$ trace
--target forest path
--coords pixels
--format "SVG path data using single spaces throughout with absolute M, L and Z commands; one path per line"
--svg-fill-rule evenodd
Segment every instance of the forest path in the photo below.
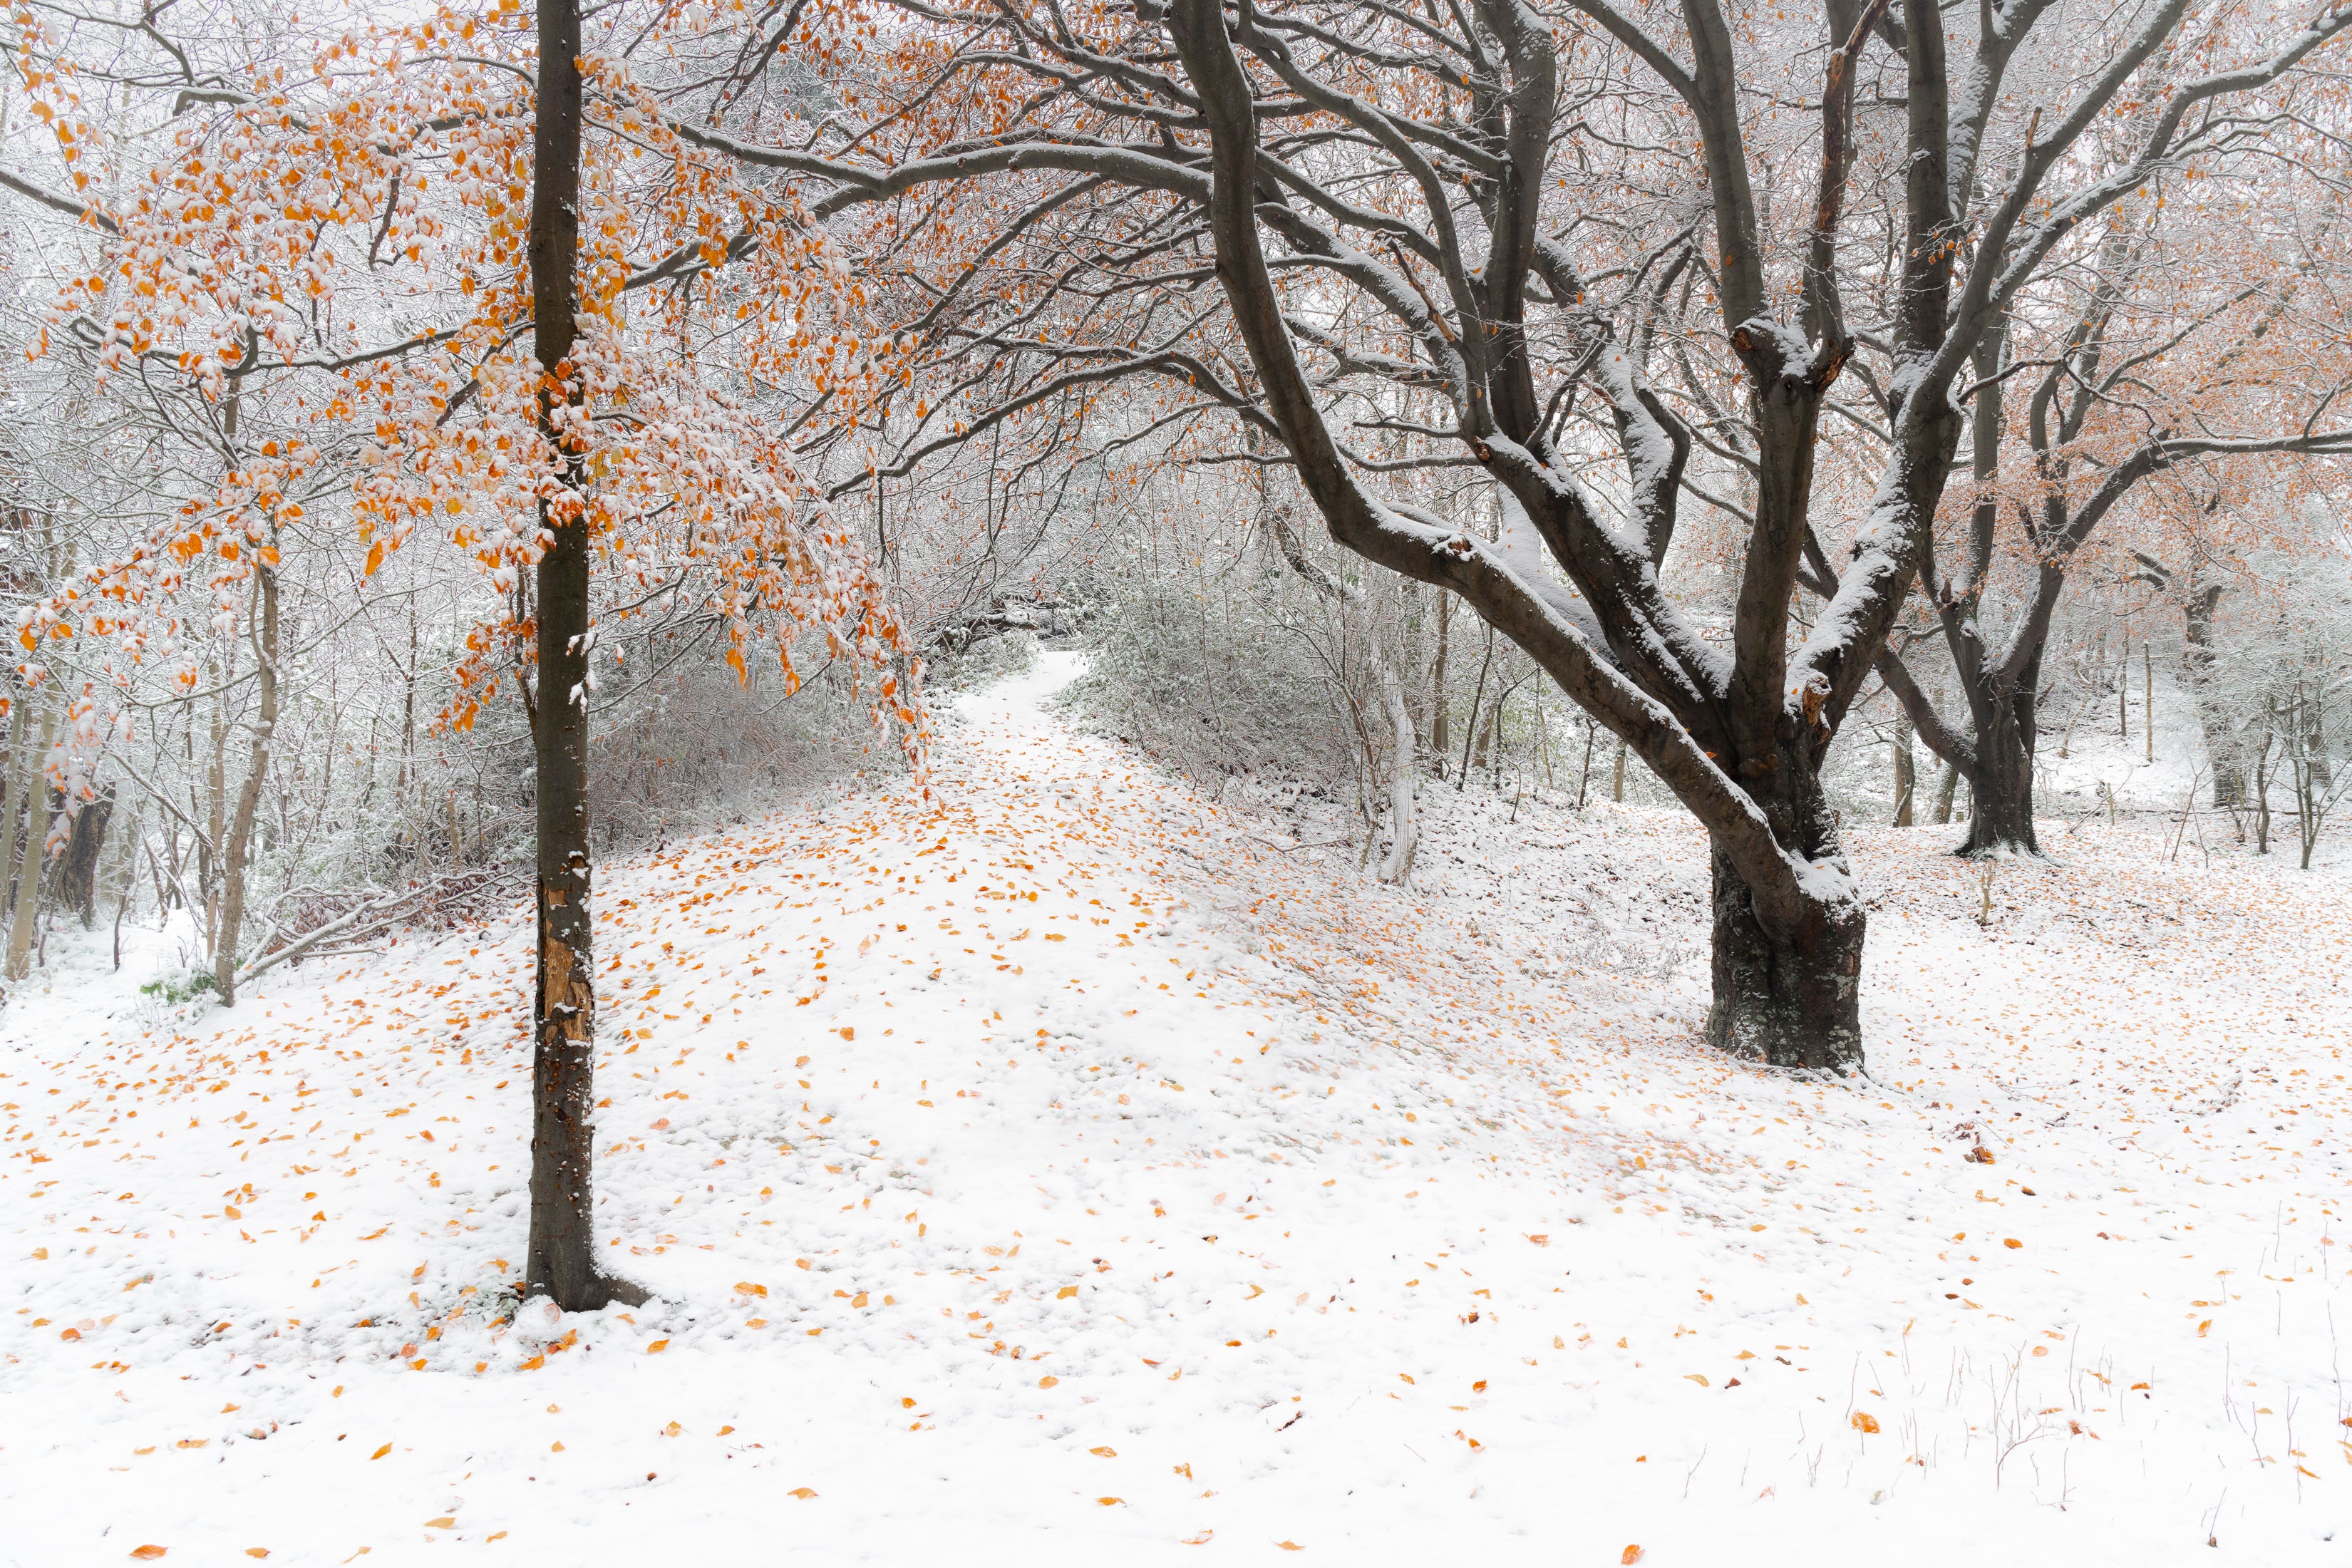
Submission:
M 2251 1562 L 2324 1561 L 2351 1514 L 2328 1305 L 2344 1268 L 2326 1230 L 2344 1196 L 2343 889 L 2252 870 L 2187 879 L 2126 838 L 2000 875 L 2000 924 L 1976 928 L 1973 879 L 1924 834 L 1864 836 L 1874 1075 L 1837 1083 L 1760 1072 L 1699 1049 L 1682 905 L 1704 862 L 1681 824 L 1633 812 L 1566 813 L 1435 791 L 1423 890 L 1401 894 L 1333 869 L 1046 710 L 1076 656 L 1046 655 L 1034 673 L 961 700 L 939 734 L 933 797 L 896 785 L 614 864 L 599 887 L 600 1206 L 614 1264 L 658 1293 L 648 1309 L 498 1321 L 522 1239 L 529 940 L 523 920 L 271 978 L 236 1009 L 162 1010 L 96 966 L 0 1016 L 8 1313 L 0 1317 L 0 1563 L 107 1563 L 152 1542 L 179 1561 L 403 1562 L 468 1540 L 539 1564 L 774 1552 L 892 1563 L 948 1550 L 991 1563 L 1258 1556 L 1291 1545 L 1367 1562 L 1439 1561 L 1718 1563 L 1768 1537 L 1927 1563 L 2201 1561 L 2208 1532 Z

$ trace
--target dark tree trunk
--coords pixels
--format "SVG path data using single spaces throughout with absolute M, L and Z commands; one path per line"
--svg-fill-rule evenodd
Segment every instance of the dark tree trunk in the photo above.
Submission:
M 2032 725 L 2030 693 L 2021 691 L 1990 699 L 1982 709 L 1992 716 L 1992 722 L 1979 728 L 1970 775 L 1971 805 L 1969 837 L 1959 853 L 1972 857 L 1999 853 L 2041 854 L 2034 830 Z
M 110 786 L 96 798 L 84 803 L 72 820 L 69 835 L 57 871 L 58 905 L 78 913 L 85 930 L 95 929 L 97 872 L 116 795 Z M 63 809 L 61 797 L 57 809 Z
M 1986 747 L 1990 763 L 1976 769 L 1970 779 L 1971 801 L 1968 819 L 1970 832 L 1959 853 L 1969 858 L 2005 853 L 2040 854 L 2032 816 L 2029 761 L 2022 777 L 2012 768 L 2005 767 L 1998 748 Z
M 593 1310 L 614 1300 L 643 1300 L 641 1290 L 602 1275 L 595 1264 L 592 1188 L 594 1026 L 587 770 L 591 549 L 577 500 L 541 502 L 540 521 L 552 540 L 536 566 L 538 689 L 532 711 L 537 821 L 536 887 L 538 972 L 534 1000 L 533 1128 L 525 1289 L 569 1310 Z M 541 430 L 562 453 L 565 487 L 575 499 L 588 479 L 557 416 L 578 397 L 568 362 L 576 336 L 574 293 L 582 134 L 581 26 L 578 0 L 542 0 L 538 17 L 540 75 L 530 246 L 536 356 L 551 383 L 542 394 Z
M 1858 984 L 1864 938 L 1864 917 L 1859 900 L 1818 903 L 1800 930 L 1782 938 L 1769 934 L 1752 910 L 1748 889 L 1719 851 L 1712 856 L 1712 1003 L 1706 1019 L 1706 1037 L 1715 1047 L 1780 1067 L 1831 1068 L 1841 1072 L 1863 1066 L 1864 1054 L 1858 1011 Z
M 1865 1056 L 1858 1012 L 1858 984 L 1866 923 L 1864 908 L 1853 889 L 1837 836 L 1837 816 L 1822 795 L 1808 741 L 1795 736 L 1777 748 L 1778 766 L 1763 773 L 1752 794 L 1782 845 L 1814 865 L 1822 884 L 1808 887 L 1796 918 L 1776 931 L 1757 915 L 1753 891 L 1719 843 L 1712 849 L 1712 1002 L 1706 1022 L 1706 1038 L 1717 1047 L 1778 1067 L 1828 1068 L 1841 1072 L 1862 1067 Z

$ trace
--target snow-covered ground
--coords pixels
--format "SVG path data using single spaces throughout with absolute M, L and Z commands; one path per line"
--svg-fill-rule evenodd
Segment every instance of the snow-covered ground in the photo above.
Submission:
M 609 868 L 600 887 L 600 1200 L 612 1265 L 656 1291 L 654 1306 L 562 1320 L 507 1295 L 523 1244 L 529 950 L 521 910 L 493 928 L 270 977 L 231 1012 L 141 997 L 174 947 L 151 933 L 113 975 L 97 942 L 52 949 L 50 976 L 0 1014 L 0 1562 L 41 1566 L 131 1560 L 392 1564 L 460 1551 L 530 1564 L 731 1561 L 1192 1562 L 1294 1550 L 1353 1563 L 1714 1563 L 1727 1561 L 2336 1563 L 2352 1551 L 2352 1438 L 2333 1315 L 2346 1173 L 2346 875 L 2181 854 L 2155 830 L 2052 827 L 2053 866 L 2002 865 L 1985 891 L 1938 829 L 1855 836 L 1872 907 L 1868 1076 L 1834 1083 L 1760 1071 L 1701 1048 L 1703 847 L 1674 816 L 1428 790 L 1433 820 L 1412 892 L 1363 882 L 1245 802 L 1221 810 L 1045 708 L 1073 657 L 1055 654 L 942 726 L 935 795 L 859 795 Z

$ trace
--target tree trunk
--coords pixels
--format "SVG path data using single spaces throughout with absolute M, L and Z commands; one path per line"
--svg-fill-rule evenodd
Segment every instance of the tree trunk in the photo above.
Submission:
M 58 903 L 78 913 L 85 930 L 93 930 L 97 905 L 97 875 L 115 797 L 111 785 L 94 799 L 83 803 L 73 816 L 70 834 L 58 869 Z
M 1930 817 L 1931 824 L 1941 826 L 1948 825 L 1952 821 L 1958 778 L 1958 770 L 1948 762 L 1941 772 L 1934 806 Z
M 2040 853 L 2034 829 L 2032 756 L 2019 735 L 2013 706 L 2002 704 L 2003 720 L 1978 739 L 1976 765 L 1970 772 L 1971 803 L 1969 835 L 1959 853 L 1972 857 L 1999 853 Z
M 1621 739 L 1615 750 L 1612 778 L 1612 803 L 1622 805 L 1624 799 L 1624 792 L 1627 750 L 1627 744 Z
M 596 1310 L 613 1300 L 642 1301 L 642 1290 L 603 1275 L 595 1266 L 592 1186 L 594 1024 L 587 773 L 591 547 L 578 500 L 541 500 L 539 519 L 546 543 L 536 567 L 538 682 L 532 710 L 536 801 L 537 982 L 534 995 L 533 1128 L 525 1289 L 567 1310 Z M 574 289 L 583 124 L 579 0 L 542 0 L 537 20 L 540 70 L 529 258 L 532 282 L 535 357 L 551 381 L 541 394 L 541 432 L 561 455 L 564 489 L 572 499 L 584 492 L 588 478 L 562 417 L 578 396 L 568 362 L 577 333 Z
M 1720 846 L 1712 854 L 1712 1002 L 1704 1028 L 1710 1045 L 1778 1067 L 1850 1070 L 1864 1063 L 1858 986 L 1866 921 L 1863 905 L 1849 886 L 1807 898 L 1795 929 L 1773 933 L 1757 917 L 1749 889 Z M 1813 779 L 1799 779 L 1791 799 L 1760 800 L 1767 816 L 1793 837 L 1818 865 L 1843 867 L 1834 835 L 1834 818 Z
M 0 760 L 0 784 L 5 784 L 5 792 L 0 792 L 0 919 L 13 905 L 16 879 L 14 865 L 26 809 L 25 752 L 30 739 L 31 697 L 19 687 L 12 697 L 7 751 Z
M 22 795 L 27 805 L 23 843 L 16 872 L 14 901 L 5 968 L 7 980 L 21 980 L 29 972 L 33 933 L 50 814 L 46 804 L 49 791 L 43 785 L 43 769 L 55 735 L 58 716 L 55 709 L 45 709 L 40 716 L 37 739 L 17 769 Z M 20 696 L 19 701 L 38 700 Z
M 1484 690 L 1493 658 L 1495 632 L 1490 622 L 1486 627 L 1485 651 L 1469 715 L 1459 771 L 1454 781 L 1458 793 L 1465 788 L 1472 767 L 1472 746 L 1476 738 L 1479 720 L 1484 703 Z
M 1974 678 L 1990 688 L 1972 694 L 1971 707 L 1979 721 L 1973 766 L 1969 770 L 1970 793 L 1969 836 L 1959 853 L 1971 857 L 2000 853 L 2041 854 L 2034 830 L 2034 756 L 2039 730 L 2035 704 L 2040 680 L 2041 653 L 2037 647 L 2018 676 L 2014 687 L 2001 688 L 1995 674 L 1988 670 Z
M 1417 810 L 1414 796 L 1416 744 L 1413 726 L 1397 660 L 1382 654 L 1376 633 L 1370 645 L 1393 736 L 1393 758 L 1390 782 L 1391 849 L 1380 875 L 1382 880 L 1396 886 L 1403 886 L 1409 879 L 1417 852 Z
M 278 708 L 278 594 L 276 570 L 266 564 L 257 569 L 257 710 L 247 773 L 240 786 L 223 851 L 221 915 L 214 952 L 215 987 L 222 1006 L 235 1005 L 238 950 L 245 910 L 251 837 L 261 790 L 266 780 Z
M 1903 828 L 1914 826 L 1916 777 L 1916 759 L 1913 750 L 1913 728 L 1908 710 L 1897 703 L 1895 735 L 1893 748 L 1895 805 L 1893 826 Z
M 2186 603 L 2183 665 L 2200 725 L 2212 773 L 2212 804 L 2217 807 L 2234 808 L 2245 802 L 2245 771 L 2242 745 L 2216 689 L 2213 670 L 2217 657 L 2212 639 L 2215 613 L 2224 588 L 2210 584 L 2188 595 Z
M 2271 748 L 2273 742 L 2273 701 L 2266 693 L 2264 700 L 2263 725 L 2253 763 L 2255 784 L 2255 818 L 2257 854 L 2268 855 L 2271 821 L 2268 794 L 2273 776 L 2271 765 Z
M 1452 594 L 1442 588 L 1436 591 L 1436 637 L 1430 687 L 1429 743 L 1438 761 L 1438 776 L 1443 779 L 1450 739 L 1445 683 Z
M 1397 674 L 1395 660 L 1381 659 L 1381 688 L 1388 698 L 1388 725 L 1397 739 L 1397 757 L 1388 777 L 1388 864 L 1381 868 L 1381 880 L 1402 887 L 1413 873 L 1413 858 L 1421 849 L 1421 823 L 1413 798 L 1413 711 L 1404 704 L 1404 684 Z
M 234 672 L 234 642 L 230 643 L 228 668 L 220 675 L 220 690 L 214 696 L 210 718 L 210 747 L 206 785 L 206 834 L 200 845 L 200 879 L 204 901 L 204 933 L 207 955 L 215 951 L 220 910 L 220 871 L 218 847 L 224 842 L 227 812 L 225 759 L 227 731 L 224 715 L 226 702 L 226 689 Z

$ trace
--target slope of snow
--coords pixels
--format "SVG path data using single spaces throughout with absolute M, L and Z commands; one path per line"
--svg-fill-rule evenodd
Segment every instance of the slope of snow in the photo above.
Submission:
M 1252 1559 L 1286 1547 L 1356 1562 L 1719 1563 L 1757 1545 L 1927 1563 L 2340 1562 L 2352 1463 L 2333 1323 L 2346 1172 L 2344 879 L 2273 865 L 2169 863 L 2160 835 L 2084 828 L 2049 866 L 2000 867 L 1990 895 L 1934 830 L 1856 836 L 1874 927 L 1864 991 L 1872 1072 L 1841 1083 L 1763 1072 L 1703 1050 L 1705 846 L 1672 816 L 1433 790 L 1419 888 L 1399 893 L 1324 863 L 1251 806 L 1217 807 L 1045 712 L 1075 656 L 1053 655 L 942 726 L 933 794 L 855 796 L 610 868 L 599 889 L 601 1209 L 611 1263 L 657 1293 L 652 1306 L 566 1318 L 510 1299 L 526 1214 L 528 916 L 346 967 L 275 973 L 231 1012 L 140 1000 L 169 942 L 112 976 L 93 944 L 0 1016 L 0 1563 L 100 1563 L 152 1543 L 176 1562 L 401 1563 L 466 1544 L 530 1564 L 751 1554 L 898 1563 L 943 1549 L 984 1562 Z

